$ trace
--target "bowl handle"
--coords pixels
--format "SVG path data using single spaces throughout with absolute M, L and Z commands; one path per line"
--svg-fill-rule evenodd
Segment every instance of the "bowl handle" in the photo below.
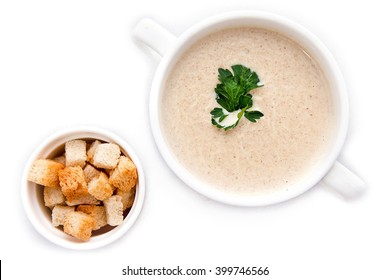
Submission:
M 160 25 L 154 21 L 149 18 L 144 18 L 136 25 L 133 34 L 134 37 L 155 51 L 162 57 L 168 50 L 172 49 L 177 40 L 177 37 Z
M 334 165 L 327 174 L 322 180 L 323 183 L 328 186 L 335 190 L 342 195 L 347 198 L 354 198 L 358 196 L 364 192 L 366 188 L 366 185 L 364 181 L 354 173 L 339 162 L 337 160 Z

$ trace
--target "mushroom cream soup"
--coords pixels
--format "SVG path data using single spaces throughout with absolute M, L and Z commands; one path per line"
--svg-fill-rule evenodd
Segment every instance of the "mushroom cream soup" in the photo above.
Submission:
M 199 40 L 182 55 L 171 71 L 165 85 L 161 101 L 162 128 L 166 142 L 181 164 L 195 176 L 218 189 L 245 194 L 279 191 L 288 191 L 289 187 L 300 181 L 314 169 L 326 153 L 331 144 L 335 125 L 334 112 L 330 87 L 324 74 L 316 61 L 299 44 L 276 32 L 258 28 L 243 27 L 218 31 Z M 218 106 L 215 97 L 214 89 L 218 82 L 218 68 L 230 69 L 234 64 L 241 64 L 256 72 L 265 85 L 250 92 L 253 96 L 253 106 L 250 110 L 259 110 L 265 115 L 254 124 L 243 118 L 233 130 L 225 131 L 211 124 L 210 110 Z

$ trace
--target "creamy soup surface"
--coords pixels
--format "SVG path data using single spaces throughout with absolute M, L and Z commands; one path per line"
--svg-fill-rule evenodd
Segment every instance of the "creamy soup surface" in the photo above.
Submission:
M 231 192 L 246 194 L 286 191 L 295 183 L 311 172 L 326 152 L 331 141 L 334 128 L 333 105 L 329 85 L 317 62 L 310 57 L 297 43 L 278 33 L 258 28 L 244 27 L 224 30 L 214 33 L 198 41 L 183 54 L 169 75 L 162 98 L 161 114 L 164 137 L 179 161 L 195 176 L 216 188 Z M 210 111 L 219 106 L 215 99 L 214 88 L 218 82 L 218 68 L 230 69 L 234 64 L 241 64 L 250 68 L 258 74 L 264 86 L 252 91 L 254 104 L 253 108 L 261 111 L 265 116 L 256 123 L 252 123 L 243 117 L 237 127 L 227 132 L 212 125 Z

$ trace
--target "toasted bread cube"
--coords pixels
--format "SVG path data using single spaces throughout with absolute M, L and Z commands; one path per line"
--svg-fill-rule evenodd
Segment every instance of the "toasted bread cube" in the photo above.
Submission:
M 93 179 L 99 177 L 100 173 L 100 171 L 98 170 L 90 164 L 85 164 L 87 165 L 83 168 L 86 179 L 87 183 L 88 183 Z
M 112 186 L 108 183 L 108 179 L 107 175 L 103 172 L 100 172 L 100 173 L 99 177 L 91 180 L 88 185 L 88 192 L 92 195 L 97 199 L 99 200 L 103 200 L 108 198 L 113 195 L 113 190 Z
M 75 211 L 75 207 L 65 206 L 59 205 L 55 205 L 52 211 L 52 225 L 55 227 L 62 225 L 64 225 L 66 215 L 71 212 L 73 212 Z
M 121 197 L 118 195 L 114 195 L 109 198 L 103 201 L 105 210 L 106 212 L 107 219 L 107 223 L 112 226 L 116 226 L 121 224 L 123 221 L 123 215 L 122 208 L 123 210 L 123 205 L 121 201 Z
M 86 150 L 86 141 L 82 140 L 71 140 L 65 143 L 65 148 L 66 166 L 77 166 L 84 167 L 85 164 L 87 159 Z
M 118 166 L 114 169 L 110 175 L 109 180 L 110 184 L 124 192 L 129 192 L 136 185 L 138 177 L 136 167 L 132 161 L 132 160 L 125 156 L 121 156 L 119 160 Z
M 118 189 L 116 193 L 116 195 L 117 195 L 121 196 L 122 200 L 123 207 L 123 211 L 125 211 L 127 209 L 131 208 L 131 207 L 133 204 L 135 199 L 136 189 L 137 188 L 133 188 L 128 192 L 124 192 Z
M 86 179 L 83 170 L 80 166 L 75 166 L 73 167 L 67 167 L 60 171 L 59 172 L 59 177 L 61 189 L 67 201 L 71 204 L 73 204 L 72 202 L 79 199 L 84 196 L 89 195 L 88 191 Z
M 59 179 L 58 175 L 59 171 L 66 167 L 62 164 L 52 160 L 44 159 L 38 159 L 33 162 L 28 174 L 27 180 L 47 187 L 59 188 Z
M 102 143 L 98 140 L 95 140 L 89 147 L 87 151 L 87 160 L 91 163 L 93 164 L 93 160 L 97 146 L 98 146 Z
M 73 236 L 83 241 L 88 241 L 90 238 L 92 234 L 92 230 L 95 225 L 94 219 L 89 215 L 82 212 L 75 211 L 67 214 L 65 218 L 64 225 L 64 232 Z
M 117 166 L 121 152 L 119 146 L 115 144 L 111 143 L 104 143 L 97 146 L 94 154 L 93 161 L 94 166 L 99 167 L 97 168 L 111 169 L 115 168 Z
M 93 218 L 95 222 L 95 227 L 94 225 L 93 230 L 97 230 L 106 225 L 107 225 L 107 221 L 105 209 L 103 206 L 87 205 L 79 205 L 76 210 L 85 213 L 89 215 Z
M 65 166 L 66 164 L 66 160 L 65 155 L 63 155 L 53 158 L 53 160 L 62 164 Z
M 51 208 L 55 206 L 56 205 L 60 205 L 65 203 L 65 198 L 60 188 L 44 187 L 44 200 L 45 206 Z
M 95 197 L 88 193 L 89 194 L 78 194 L 77 196 L 70 200 L 67 200 L 65 201 L 68 206 L 73 206 L 86 204 L 89 205 L 99 205 L 100 203 L 100 201 L 95 198 Z
M 67 167 L 62 170 L 58 172 L 60 184 L 62 190 L 65 196 L 68 197 L 67 193 L 71 194 L 75 191 L 79 189 L 85 190 L 85 194 L 87 194 L 88 193 L 87 188 L 87 184 L 85 175 L 82 168 L 79 166 L 75 166 L 73 167 Z

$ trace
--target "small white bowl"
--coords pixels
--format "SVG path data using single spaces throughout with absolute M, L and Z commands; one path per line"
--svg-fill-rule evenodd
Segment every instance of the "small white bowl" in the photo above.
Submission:
M 139 160 L 133 149 L 123 139 L 109 131 L 99 128 L 86 126 L 88 127 L 77 127 L 60 131 L 45 140 L 33 153 L 30 157 L 25 167 L 22 178 L 22 202 L 26 213 L 34 228 L 44 237 L 55 244 L 66 248 L 78 250 L 85 250 L 92 249 L 108 245 L 124 235 L 132 226 L 140 213 L 143 205 L 145 193 L 145 180 L 143 170 Z M 137 168 L 138 176 L 138 182 L 136 188 L 136 195 L 134 203 L 131 209 L 124 219 L 122 224 L 109 230 L 100 230 L 95 234 L 86 242 L 80 241 L 73 237 L 63 232 L 63 230 L 52 226 L 51 221 L 51 210 L 44 206 L 43 197 L 43 187 L 31 182 L 27 181 L 27 175 L 33 161 L 40 158 L 52 158 L 59 154 L 64 148 L 65 142 L 74 139 L 96 139 L 107 142 L 115 143 L 119 145 L 123 154 L 131 158 Z

